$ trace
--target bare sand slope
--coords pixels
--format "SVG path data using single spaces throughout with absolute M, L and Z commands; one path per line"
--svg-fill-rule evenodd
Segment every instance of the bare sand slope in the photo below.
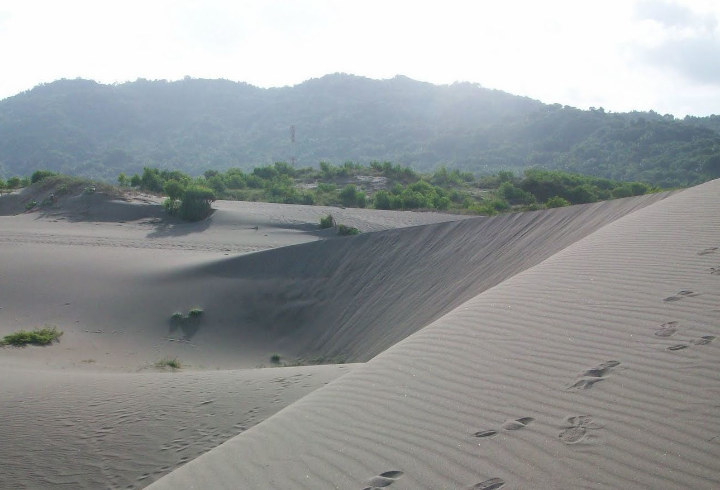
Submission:
M 249 428 L 315 389 L 350 370 L 351 365 L 331 365 L 231 371 L 174 372 L 110 373 L 4 368 L 0 380 L 3 434 L 0 446 L 0 489 L 56 489 L 143 488 L 161 476 Z
M 524 213 L 390 230 L 343 239 L 316 242 L 208 263 L 174 271 L 157 285 L 163 289 L 174 284 L 202 284 L 202 302 L 209 311 L 223 311 L 228 318 L 213 331 L 220 339 L 246 338 L 263 332 L 273 347 L 267 347 L 288 357 L 316 356 L 358 361 L 366 361 L 470 298 L 550 256 L 602 226 L 626 214 L 664 198 L 662 194 L 531 213 Z
M 257 426 L 159 480 L 152 488 L 422 488 L 720 488 L 720 374 L 720 275 L 720 181 L 713 181 L 674 195 L 610 223 L 539 264 L 483 292 L 325 388 L 316 391 Z

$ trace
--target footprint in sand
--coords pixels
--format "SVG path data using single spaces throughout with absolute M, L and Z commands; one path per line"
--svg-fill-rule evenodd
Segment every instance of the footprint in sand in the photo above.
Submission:
M 678 321 L 672 321 L 662 324 L 659 329 L 655 331 L 654 335 L 661 337 L 669 337 L 675 334 L 678 330 Z
M 682 290 L 672 296 L 667 297 L 662 300 L 665 302 L 672 302 L 681 300 L 686 298 L 698 296 L 701 294 L 688 290 Z
M 707 255 L 713 253 L 714 253 L 720 248 L 718 247 L 710 247 L 698 252 L 697 251 L 697 255 L 704 256 L 702 255 Z
M 581 415 L 568 417 L 563 425 L 563 429 L 558 436 L 561 441 L 566 444 L 575 444 L 581 442 L 586 436 L 589 430 L 600 428 L 593 424 L 591 415 Z
M 522 429 L 526 427 L 535 420 L 531 417 L 524 417 L 517 419 L 513 419 L 505 421 L 502 426 L 501 426 L 503 430 L 510 431 Z M 480 438 L 491 438 L 498 434 L 498 431 L 490 429 L 491 430 L 482 430 L 474 433 L 473 436 Z
M 485 430 L 474 433 L 473 436 L 476 437 L 480 438 L 491 437 L 496 436 L 498 432 L 495 430 Z
M 692 340 L 691 342 L 696 345 L 706 345 L 710 343 L 716 339 L 716 337 L 711 335 L 707 335 L 701 337 L 697 339 Z
M 502 425 L 502 429 L 509 431 L 517 430 L 522 429 L 526 427 L 535 420 L 531 417 L 525 417 L 517 419 L 507 421 Z
M 718 267 L 711 267 L 709 270 L 711 275 L 720 275 L 720 266 Z
M 363 490 L 373 490 L 386 487 L 392 484 L 398 479 L 403 476 L 404 472 L 397 470 L 390 470 L 392 471 L 387 471 L 376 476 L 369 480 L 369 486 L 364 488 Z
M 499 478 L 492 478 L 476 484 L 471 487 L 470 486 L 470 490 L 493 490 L 498 489 L 505 485 L 505 481 Z
M 589 389 L 596 383 L 604 380 L 611 370 L 620 364 L 620 362 L 615 360 L 611 360 L 600 364 L 593 368 L 587 370 L 583 372 L 578 380 L 572 385 L 567 388 L 569 389 Z
M 696 345 L 706 345 L 714 341 L 716 337 L 711 335 L 707 335 L 696 339 L 691 340 L 690 343 Z M 691 346 L 688 344 L 677 344 L 666 348 L 670 351 L 675 351 L 685 349 Z

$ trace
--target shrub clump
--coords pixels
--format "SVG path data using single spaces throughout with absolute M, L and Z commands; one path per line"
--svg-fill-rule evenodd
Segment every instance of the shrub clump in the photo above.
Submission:
M 320 218 L 320 229 L 324 229 L 331 228 L 335 226 L 335 221 L 332 215 L 330 214 Z
M 359 229 L 354 227 L 350 227 L 343 224 L 339 224 L 338 226 L 337 224 L 338 235 L 344 236 L 355 235 L 356 235 L 360 233 Z
M 158 368 L 164 368 L 168 367 L 174 370 L 177 369 L 181 369 L 182 366 L 180 362 L 177 358 L 171 358 L 167 357 L 169 358 L 164 358 L 156 362 L 155 365 Z
M 190 318 L 198 318 L 205 312 L 200 308 L 197 307 L 190 310 L 189 309 L 188 316 Z
M 558 196 L 553 196 L 547 200 L 546 205 L 547 208 L 550 208 L 565 207 L 570 205 L 570 202 L 566 199 L 562 197 Z
M 6 335 L 0 342 L 1 346 L 9 345 L 21 347 L 28 345 L 49 345 L 56 341 L 58 341 L 63 332 L 56 329 L 56 327 L 47 327 L 40 329 L 36 329 L 32 331 L 26 331 L 22 330 L 12 334 Z

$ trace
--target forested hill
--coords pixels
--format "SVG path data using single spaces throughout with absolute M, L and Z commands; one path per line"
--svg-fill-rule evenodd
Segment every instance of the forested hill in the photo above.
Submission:
M 678 119 L 653 113 L 607 113 L 601 109 L 586 111 L 541 102 L 466 83 L 438 86 L 401 77 L 381 81 L 337 73 L 290 87 L 264 89 L 225 80 L 187 79 L 175 82 L 142 80 L 118 85 L 104 85 L 88 80 L 60 80 L 0 101 L 0 176 L 25 175 L 39 168 L 92 177 L 113 179 L 121 172 L 132 174 L 147 166 L 170 168 L 198 174 L 208 169 L 249 168 L 296 157 L 298 166 L 316 165 L 322 160 L 330 163 L 388 161 L 426 171 L 441 165 L 477 173 L 534 166 L 562 169 L 622 180 L 644 181 L 665 187 L 692 184 L 720 176 L 720 117 Z M 295 127 L 295 144 L 291 143 L 290 126 Z

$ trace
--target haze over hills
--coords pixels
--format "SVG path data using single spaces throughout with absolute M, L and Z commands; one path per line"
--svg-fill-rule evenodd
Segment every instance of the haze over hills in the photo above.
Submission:
M 666 187 L 690 185 L 720 176 L 720 116 L 675 118 L 654 113 L 606 113 L 602 108 L 586 111 L 556 104 L 552 105 L 467 83 L 438 86 L 399 76 L 386 81 L 336 73 L 291 87 L 264 89 L 225 80 L 187 79 L 175 82 L 142 80 L 118 85 L 105 85 L 87 80 L 60 80 L 0 101 L 0 176 L 27 175 L 38 168 L 97 178 L 114 179 L 119 172 L 134 173 L 149 165 L 199 174 L 208 169 L 249 168 L 296 157 L 298 166 L 316 165 L 322 160 L 334 163 L 390 161 L 426 171 L 441 164 L 478 173 L 538 166 L 561 169 L 623 180 L 639 180 Z M 291 143 L 290 126 L 296 127 L 295 144 Z

